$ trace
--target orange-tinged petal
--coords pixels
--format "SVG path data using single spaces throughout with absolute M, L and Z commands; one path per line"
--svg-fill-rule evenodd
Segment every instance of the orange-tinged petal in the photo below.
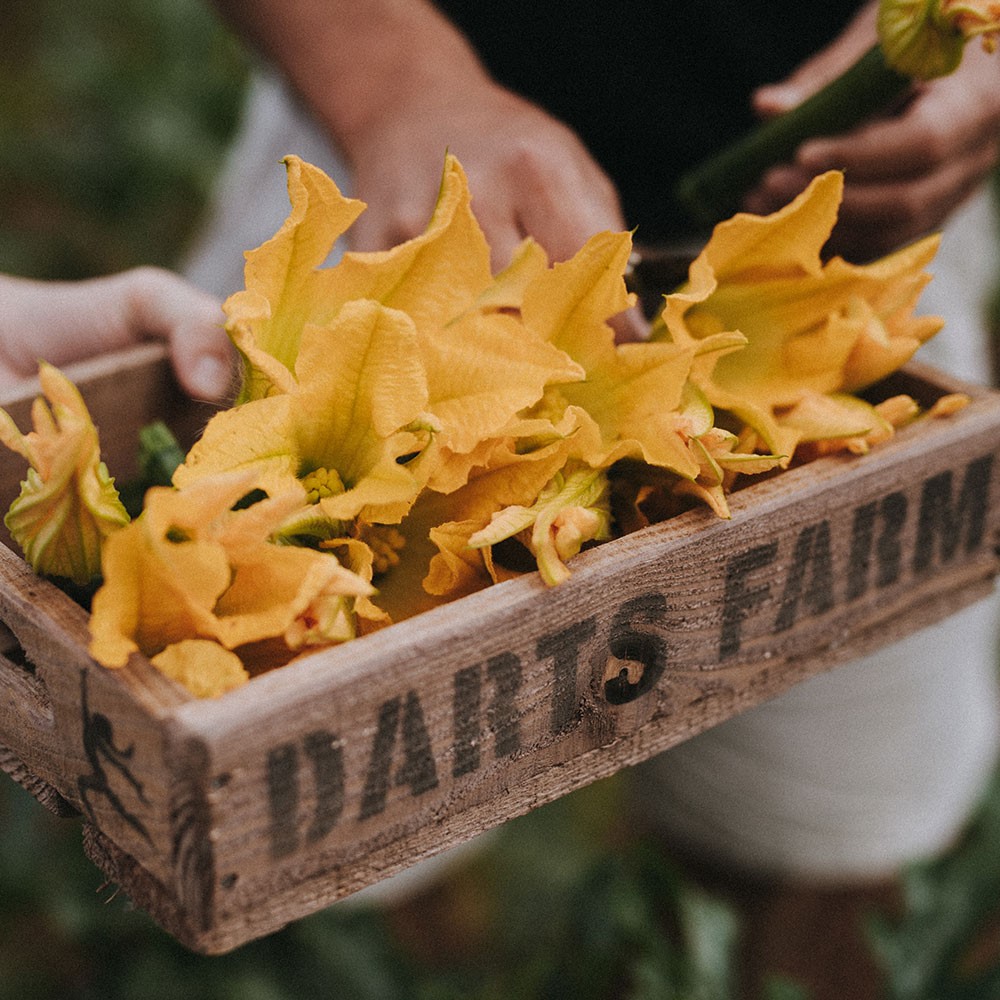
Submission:
M 579 386 L 565 386 L 561 390 L 571 403 L 585 410 L 600 426 L 603 454 L 591 452 L 582 454 L 584 461 L 593 466 L 604 466 L 625 456 L 641 458 L 648 463 L 670 469 L 683 476 L 692 476 L 698 471 L 686 448 L 687 422 L 679 412 L 693 358 L 692 349 L 672 344 L 637 343 L 617 346 L 602 363 L 589 369 L 587 380 Z
M 585 543 L 610 538 L 610 514 L 608 480 L 603 470 L 580 467 L 571 467 L 560 471 L 542 490 L 531 506 L 513 505 L 495 513 L 489 524 L 468 539 L 468 545 L 474 548 L 493 546 L 516 535 L 523 537 L 536 560 L 542 579 L 552 587 L 570 576 L 566 561 L 578 553 Z
M 347 304 L 329 329 L 310 328 L 304 340 L 296 368 L 299 386 L 292 399 L 299 452 L 303 461 L 316 467 L 336 468 L 348 489 L 359 482 L 387 440 L 425 413 L 428 399 L 426 375 L 419 353 L 419 342 L 413 321 L 404 313 L 364 299 Z M 393 461 L 402 454 L 391 455 Z
M 494 582 L 481 552 L 469 546 L 469 539 L 480 526 L 478 521 L 455 521 L 436 526 L 429 531 L 429 539 L 436 548 L 436 553 L 430 563 L 427 574 L 422 583 L 422 589 L 433 597 L 451 601 L 483 589 Z
M 260 247 L 246 254 L 245 290 L 230 297 L 224 305 L 229 327 L 243 328 L 257 345 L 289 370 L 293 369 L 303 327 L 307 322 L 322 323 L 334 314 L 342 303 L 329 300 L 329 272 L 320 269 L 334 244 L 364 209 L 364 203 L 343 196 L 333 181 L 317 168 L 292 155 L 285 159 L 291 212 L 279 231 Z M 256 398 L 270 392 L 270 379 L 258 377 L 256 369 L 250 367 L 242 398 Z
M 294 437 L 293 401 L 289 395 L 278 395 L 254 400 L 231 409 L 219 411 L 212 416 L 199 439 L 188 453 L 183 464 L 174 472 L 173 482 L 177 487 L 184 488 L 204 478 L 235 471 L 250 471 L 261 488 L 270 494 L 281 493 L 297 480 L 300 463 Z
M 426 417 L 427 385 L 414 325 L 407 315 L 365 299 L 346 304 L 329 327 L 305 327 L 295 367 L 296 382 L 289 392 L 250 401 L 215 415 L 173 478 L 182 487 L 205 476 L 238 469 L 252 469 L 267 493 L 278 493 L 319 472 L 341 484 L 335 495 L 324 496 L 313 515 L 343 521 L 366 511 L 374 518 L 399 519 L 413 501 L 422 484 L 411 466 L 399 460 L 423 450 L 431 440 L 433 424 L 420 423 Z
M 242 685 L 249 679 L 249 675 L 237 655 L 214 642 L 207 640 L 190 639 L 173 644 L 152 659 L 152 664 L 163 673 L 180 684 L 197 697 L 202 698 L 217 697 Z
M 469 452 L 482 441 L 500 434 L 518 412 L 537 403 L 547 385 L 581 380 L 585 373 L 567 354 L 532 333 L 517 319 L 507 314 L 468 312 L 436 335 L 421 337 L 421 350 L 428 377 L 429 408 L 442 425 L 438 443 L 456 453 Z
M 332 553 L 272 543 L 290 514 L 306 502 L 301 487 L 243 508 L 233 506 L 256 486 L 252 473 L 232 473 L 203 478 L 182 490 L 159 488 L 148 491 L 143 514 L 114 537 L 105 548 L 105 582 L 93 599 L 91 655 L 108 666 L 121 666 L 133 650 L 152 656 L 185 639 L 211 639 L 232 650 L 280 638 L 287 652 L 311 644 L 342 641 L 354 635 L 353 599 L 374 592 L 369 581 L 341 565 Z
M 101 462 L 98 436 L 80 392 L 53 366 L 42 363 L 38 372 L 45 399 L 37 397 L 32 406 L 33 430 L 23 435 L 6 412 L 0 410 L 0 442 L 27 459 L 31 464 L 18 496 L 5 516 L 5 524 L 36 572 L 70 580 L 83 586 L 99 575 L 102 544 L 107 537 L 124 526 L 129 519 L 105 465 Z
M 223 645 L 232 648 L 280 635 L 291 650 L 305 646 L 345 641 L 355 636 L 351 603 L 344 598 L 371 595 L 374 591 L 368 582 L 341 565 L 334 555 L 300 547 L 259 544 L 252 555 L 248 553 L 233 567 L 232 582 L 213 607 L 217 618 L 214 633 Z
M 254 485 L 253 475 L 239 474 L 204 479 L 183 492 L 161 487 L 147 491 L 144 511 L 137 519 L 107 540 L 102 559 L 104 581 L 93 600 L 90 623 L 92 656 L 107 666 L 122 666 L 133 650 L 152 656 L 170 644 L 186 638 L 213 636 L 214 605 L 231 581 L 231 570 L 225 548 L 213 535 L 218 522 Z
M 971 397 L 964 393 L 949 393 L 936 400 L 927 412 L 929 416 L 934 417 L 950 416 L 971 404 Z
M 580 423 L 581 411 L 560 401 L 558 423 L 543 416 L 516 416 L 494 436 L 479 441 L 471 451 L 454 452 L 446 445 L 441 445 L 436 454 L 433 470 L 425 487 L 434 492 L 444 494 L 454 493 L 479 475 L 481 470 L 492 468 L 505 462 L 508 456 L 525 456 L 532 460 L 542 453 L 543 449 L 558 442 L 568 442 L 564 454 L 575 453 L 583 430 Z M 595 429 L 593 436 L 594 443 L 599 441 L 599 434 Z M 572 435 L 574 442 L 566 441 Z
M 793 407 L 780 415 L 781 425 L 795 429 L 799 436 L 799 440 L 805 442 L 866 436 L 874 431 L 882 431 L 887 424 L 873 405 L 856 397 L 844 394 L 826 394 L 808 393 Z
M 699 467 L 687 444 L 692 432 L 688 418 L 679 412 L 696 357 L 731 350 L 745 342 L 739 334 L 724 332 L 700 342 L 689 337 L 683 343 L 652 342 L 617 345 L 607 319 L 632 304 L 622 277 L 632 248 L 629 233 L 603 233 L 592 238 L 576 256 L 544 273 L 525 289 L 523 313 L 526 326 L 558 346 L 585 369 L 584 380 L 559 386 L 557 396 L 586 414 L 580 424 L 591 423 L 591 432 L 579 437 L 578 457 L 593 468 L 604 467 L 623 458 L 637 458 L 694 479 Z
M 229 568 L 223 547 L 210 541 L 179 543 L 148 529 L 155 526 L 141 516 L 109 539 L 103 555 L 104 582 L 93 599 L 90 623 L 92 656 L 106 666 L 122 667 L 131 652 L 138 651 L 151 656 L 167 645 L 189 637 L 211 635 L 212 608 L 229 583 Z
M 631 236 L 627 233 L 602 233 L 593 237 L 569 260 L 555 264 L 552 268 L 539 274 L 524 290 L 522 312 L 525 324 L 540 337 L 554 344 L 589 371 L 613 347 L 614 335 L 606 320 L 634 305 L 635 297 L 627 292 L 623 277 L 631 252 Z
M 732 282 L 741 283 L 820 275 L 823 266 L 820 254 L 836 222 L 843 189 L 843 175 L 837 171 L 829 171 L 815 178 L 804 192 L 778 211 L 767 216 L 740 213 L 716 226 L 708 243 L 690 267 L 690 284 L 696 287 L 704 281 L 719 284 Z
M 529 285 L 548 268 L 548 258 L 544 249 L 528 236 L 522 242 L 515 252 L 509 265 L 496 275 L 492 284 L 479 295 L 476 301 L 476 308 L 483 310 L 520 310 L 523 304 L 524 294 Z
M 466 549 L 469 536 L 486 525 L 497 510 L 509 505 L 533 503 L 542 489 L 565 464 L 572 447 L 573 435 L 560 435 L 540 447 L 523 453 L 517 451 L 517 438 L 497 443 L 484 456 L 484 463 L 470 471 L 463 485 L 447 495 L 425 490 L 398 527 L 406 539 L 405 557 L 398 566 L 377 581 L 379 592 L 376 603 L 385 609 L 394 621 L 400 621 L 440 603 L 442 599 L 470 592 L 488 584 L 491 578 L 481 555 Z
M 372 299 L 408 314 L 420 330 L 440 327 L 473 306 L 480 295 L 493 284 L 489 246 L 473 214 L 466 176 L 457 158 L 447 155 L 439 195 L 431 220 L 424 233 L 387 251 L 379 252 L 347 252 L 335 268 L 330 268 L 330 300 L 341 303 L 360 298 Z
M 792 426 L 776 418 L 777 410 L 796 406 L 805 395 L 859 390 L 899 367 L 940 327 L 939 319 L 912 315 L 920 292 L 930 277 L 923 270 L 935 253 L 938 238 L 930 237 L 872 264 L 857 266 L 836 258 L 824 264 L 819 253 L 834 223 L 842 189 L 842 175 L 832 171 L 815 179 L 803 194 L 779 212 L 763 217 L 742 214 L 716 227 L 711 240 L 690 269 L 691 280 L 684 289 L 666 297 L 659 335 L 681 344 L 704 341 L 726 331 L 738 331 L 747 338 L 744 349 L 695 359 L 691 376 L 705 392 L 713 406 L 728 411 L 755 428 L 772 453 L 789 456 L 800 439 Z

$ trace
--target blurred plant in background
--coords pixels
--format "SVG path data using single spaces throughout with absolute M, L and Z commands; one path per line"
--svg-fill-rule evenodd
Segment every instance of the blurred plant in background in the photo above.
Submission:
M 195 222 L 236 121 L 247 68 L 245 52 L 218 24 L 210 4 L 201 0 L 160 0 L 153 2 L 98 0 L 69 5 L 54 0 L 4 0 L 0 36 L 0 267 L 0 271 L 41 278 L 75 278 L 116 271 L 137 263 L 173 264 Z
M 735 950 L 740 928 L 733 908 L 688 883 L 664 854 L 621 828 L 619 779 L 602 782 L 508 825 L 418 913 L 338 905 L 229 955 L 211 959 L 190 954 L 133 909 L 83 856 L 79 821 L 57 820 L 0 774 L 0 1000 L 230 1000 L 316 1000 L 329 997 L 398 1000 L 611 1000 L 745 1000 L 737 992 Z M 197 221 L 238 116 L 249 62 L 244 51 L 220 26 L 207 0 L 96 0 L 70 5 L 57 0 L 3 0 L 0 75 L 0 270 L 40 278 L 78 278 L 144 263 L 175 265 Z M 905 912 L 899 917 L 872 916 L 872 948 L 887 972 L 886 1000 L 1000 1000 L 1000 850 L 1000 788 L 997 781 L 966 838 L 949 857 L 909 872 Z M 799 987 L 775 977 L 765 1000 L 809 1000 Z M 993 323 L 1000 339 L 1000 294 Z
M 725 905 L 688 887 L 661 855 L 635 843 L 612 848 L 616 786 L 611 782 L 595 786 L 509 824 L 497 839 L 464 869 L 444 900 L 417 921 L 370 908 L 336 906 L 225 956 L 205 959 L 181 948 L 105 886 L 79 850 L 79 824 L 50 818 L 27 794 L 4 786 L 0 799 L 0 1000 L 134 1000 L 138 998 L 230 1000 L 460 1000 L 606 1000 L 618 996 L 643 1000 L 739 1000 L 732 983 L 731 947 L 737 927 Z M 774 992 L 774 1000 L 800 996 Z

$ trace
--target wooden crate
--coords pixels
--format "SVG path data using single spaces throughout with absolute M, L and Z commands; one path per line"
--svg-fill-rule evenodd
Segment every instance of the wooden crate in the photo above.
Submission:
M 533 575 L 502 584 L 349 644 L 305 657 L 217 700 L 193 700 L 137 656 L 121 671 L 107 671 L 87 657 L 87 614 L 0 547 L 0 617 L 10 630 L 0 666 L 0 764 L 53 809 L 84 814 L 87 853 L 142 907 L 191 949 L 222 953 L 547 801 L 666 749 L 810 676 L 932 623 L 990 592 L 998 568 L 1000 395 L 966 386 L 974 402 L 951 418 L 920 421 L 865 457 L 836 456 L 758 482 L 733 495 L 731 522 L 698 509 L 575 558 L 570 582 L 549 590 Z M 137 427 L 159 414 L 189 436 L 206 414 L 190 411 L 173 388 L 162 350 L 147 348 L 72 371 L 102 428 L 113 473 L 128 476 Z M 912 367 L 892 380 L 926 404 L 957 385 L 932 370 Z M 0 455 L 0 503 L 16 494 L 24 463 Z M 21 399 L 0 399 L 24 425 L 29 392 Z

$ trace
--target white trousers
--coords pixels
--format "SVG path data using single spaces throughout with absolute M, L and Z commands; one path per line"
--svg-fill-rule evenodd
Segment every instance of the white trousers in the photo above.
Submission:
M 949 843 L 969 815 L 996 760 L 1000 722 L 996 661 L 997 600 L 990 599 L 883 651 L 820 676 L 642 765 L 636 786 L 637 807 L 669 837 L 710 858 L 755 873 L 844 881 L 886 875 L 905 861 L 939 851 Z M 276 231 L 289 211 L 281 158 L 292 152 L 325 169 L 347 193 L 351 179 L 339 158 L 274 79 L 259 77 L 251 88 L 246 113 L 205 228 L 186 269 L 189 278 L 221 297 L 242 288 L 243 251 L 257 246 Z M 985 384 L 990 373 L 982 310 L 985 292 L 1000 276 L 1000 236 L 988 196 L 984 191 L 949 223 L 921 311 L 945 316 L 946 327 L 919 357 L 965 379 Z M 425 863 L 404 884 L 427 878 L 438 869 Z

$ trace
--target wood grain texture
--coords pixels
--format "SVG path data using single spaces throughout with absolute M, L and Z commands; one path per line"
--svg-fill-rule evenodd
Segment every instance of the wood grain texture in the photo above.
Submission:
M 180 692 L 137 656 L 124 671 L 105 671 L 86 656 L 86 615 L 35 578 L 19 559 L 0 550 L 0 615 L 25 652 L 0 658 L 0 745 L 28 771 L 88 817 L 88 852 L 170 931 L 192 948 L 218 954 L 271 931 L 362 887 L 592 781 L 644 760 L 816 673 L 892 642 L 990 593 L 998 568 L 996 549 L 1000 528 L 1000 396 L 973 389 L 973 404 L 948 419 L 920 421 L 865 457 L 833 456 L 735 492 L 728 522 L 700 509 L 586 552 L 572 562 L 572 579 L 552 590 L 529 574 L 358 640 L 299 659 L 217 700 L 197 701 Z M 960 388 L 936 373 L 914 367 L 894 380 L 927 403 L 942 391 Z

